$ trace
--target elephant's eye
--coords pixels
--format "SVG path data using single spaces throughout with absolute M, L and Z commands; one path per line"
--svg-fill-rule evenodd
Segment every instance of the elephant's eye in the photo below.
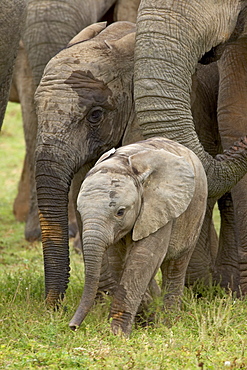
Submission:
M 119 218 L 120 217 L 124 215 L 125 211 L 125 207 L 120 207 L 122 208 L 119 208 L 116 214 Z
M 100 107 L 95 107 L 91 109 L 87 115 L 87 120 L 91 123 L 97 123 L 102 119 L 103 115 L 103 109 Z

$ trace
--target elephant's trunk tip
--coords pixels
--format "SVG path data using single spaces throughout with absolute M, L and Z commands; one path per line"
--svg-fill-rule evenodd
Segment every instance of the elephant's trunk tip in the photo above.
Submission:
M 80 305 L 78 309 L 71 320 L 69 324 L 70 329 L 74 331 L 77 331 L 79 328 L 82 322 L 85 318 L 87 314 L 88 311 L 81 310 Z
M 241 153 L 241 152 L 246 153 L 247 149 L 247 136 L 243 136 L 245 137 L 241 137 L 238 141 L 235 141 L 231 147 L 229 149 L 225 150 L 223 154 L 218 154 L 216 157 L 217 160 L 220 161 L 230 158 L 236 153 L 236 154 Z
M 79 325 L 75 324 L 72 320 L 69 324 L 70 329 L 74 331 L 77 331 L 79 327 Z

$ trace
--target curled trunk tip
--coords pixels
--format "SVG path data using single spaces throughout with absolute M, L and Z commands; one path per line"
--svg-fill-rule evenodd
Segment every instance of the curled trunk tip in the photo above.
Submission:
M 70 329 L 74 331 L 78 331 L 77 330 L 79 327 L 79 325 L 75 324 L 72 322 L 70 322 L 69 325 Z

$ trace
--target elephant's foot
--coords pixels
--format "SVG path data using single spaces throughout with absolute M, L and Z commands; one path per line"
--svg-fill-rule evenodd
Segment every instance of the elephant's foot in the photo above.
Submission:
M 216 271 L 213 275 L 213 282 L 220 285 L 223 288 L 227 291 L 229 290 L 233 292 L 236 292 L 238 297 L 241 294 L 239 286 L 240 286 L 240 276 L 239 269 L 235 268 L 236 267 L 229 264 L 222 264 L 218 266 L 217 267 Z
M 112 334 L 120 336 L 124 336 L 128 338 L 131 332 L 132 328 L 132 321 L 133 321 L 131 313 L 127 312 L 123 312 L 119 311 L 120 312 L 111 312 L 111 319 L 112 317 L 111 326 Z
M 30 182 L 30 191 L 29 208 L 29 212 L 27 216 L 25 228 L 25 239 L 30 242 L 33 242 L 37 240 L 41 240 L 41 232 L 39 219 L 38 212 L 37 196 L 36 191 L 35 181 L 33 177 L 31 177 Z
M 168 293 L 169 294 L 165 294 L 164 299 L 164 309 L 170 311 L 175 311 L 180 310 L 181 306 L 181 295 Z
M 25 222 L 29 211 L 29 204 L 28 200 L 29 196 L 29 192 L 27 192 L 19 191 L 14 201 L 13 208 L 13 212 L 16 220 L 20 222 Z
M 244 253 L 240 253 L 240 295 L 244 297 L 245 296 L 247 296 L 247 257 L 246 259 L 247 255 Z
M 69 222 L 69 238 L 76 238 L 78 233 L 78 228 L 76 220 L 74 220 L 70 222 L 70 219 Z
M 132 312 L 127 312 L 123 310 L 124 304 L 124 289 L 123 291 L 123 295 L 120 294 L 120 300 L 119 302 L 115 295 L 113 301 L 110 314 L 111 322 L 111 327 L 113 334 L 118 335 L 123 335 L 128 338 L 132 329 L 132 325 L 134 321 L 136 325 L 144 327 L 148 326 L 154 323 L 155 319 L 155 312 L 152 306 L 155 297 L 160 296 L 160 289 L 155 280 L 152 278 L 145 293 L 144 294 L 136 312 L 134 306 L 128 309 Z M 117 294 L 119 294 L 120 290 L 118 285 Z
M 25 228 L 25 239 L 30 242 L 33 242 L 37 240 L 41 240 L 41 232 L 37 208 L 35 209 L 33 209 L 28 215 Z
M 207 266 L 202 272 L 202 273 L 199 271 L 195 271 L 191 272 L 191 270 L 188 270 L 186 275 L 185 284 L 186 287 L 193 287 L 198 285 L 202 285 L 209 286 L 212 282 L 212 275 L 214 274 L 213 269 L 211 266 Z
M 162 297 L 161 296 L 161 290 L 159 286 L 154 278 L 152 278 L 148 286 L 147 290 L 143 296 L 141 304 L 139 305 L 137 313 L 135 317 L 135 323 L 136 325 L 144 327 L 149 326 L 154 323 L 155 319 L 155 307 L 154 298 Z
M 134 322 L 135 322 L 136 327 L 143 327 L 153 326 L 155 322 L 156 314 L 152 309 L 147 309 L 147 308 L 142 311 L 140 311 L 136 314 Z
M 149 294 L 149 291 L 146 291 L 146 292 L 139 307 L 135 317 L 135 325 L 138 326 L 145 327 L 149 326 L 154 323 L 155 319 L 155 313 L 154 308 L 152 305 L 153 301 L 153 297 Z

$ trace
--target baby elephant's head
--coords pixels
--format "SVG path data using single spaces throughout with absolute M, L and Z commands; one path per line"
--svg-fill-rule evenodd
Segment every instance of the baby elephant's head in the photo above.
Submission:
M 82 185 L 78 198 L 78 211 L 80 212 L 83 226 L 83 240 L 90 229 L 95 233 L 100 232 L 107 245 L 113 244 L 133 229 L 131 238 L 135 241 L 142 239 L 155 232 L 172 220 L 176 218 L 185 211 L 193 196 L 194 190 L 194 171 L 189 161 L 180 155 L 181 148 L 167 140 L 156 138 L 133 144 L 117 149 L 114 153 L 110 151 L 103 155 L 89 173 Z
M 78 210 L 81 216 L 83 227 L 83 239 L 89 235 L 90 231 L 93 236 L 99 233 L 105 242 L 106 246 L 110 245 L 117 241 L 128 233 L 133 227 L 140 211 L 141 205 L 141 186 L 132 175 L 122 174 L 121 170 L 116 172 L 107 166 L 101 166 L 96 171 L 90 172 L 83 183 L 78 197 L 77 204 Z

